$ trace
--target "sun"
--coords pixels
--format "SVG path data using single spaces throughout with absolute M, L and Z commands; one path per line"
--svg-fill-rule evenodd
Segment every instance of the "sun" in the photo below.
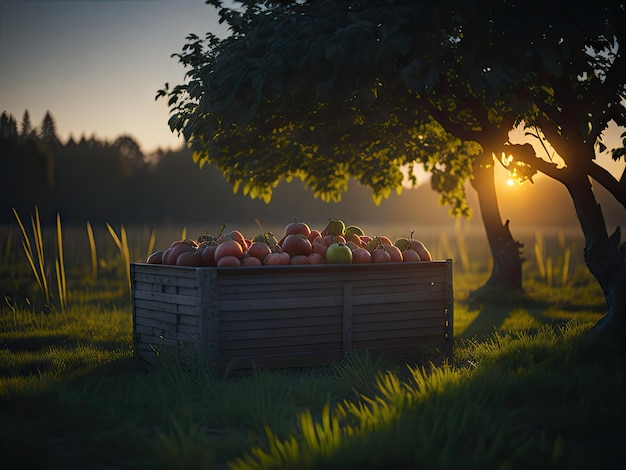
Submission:
M 508 178 L 506 182 L 507 186 L 511 187 L 515 185 L 515 180 L 512 178 Z

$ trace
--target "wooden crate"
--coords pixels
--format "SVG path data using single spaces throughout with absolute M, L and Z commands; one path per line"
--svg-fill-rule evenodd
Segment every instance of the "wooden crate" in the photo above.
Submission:
M 131 263 L 135 356 L 151 364 L 159 356 L 169 354 L 189 354 L 211 366 L 237 368 L 262 367 L 296 367 L 329 364 L 338 361 L 353 350 L 368 350 L 373 357 L 383 352 L 395 357 L 417 358 L 425 352 L 438 351 L 442 356 L 451 357 L 453 342 L 453 305 L 452 260 L 430 262 L 353 265 L 327 265 L 221 268 L 199 268 Z

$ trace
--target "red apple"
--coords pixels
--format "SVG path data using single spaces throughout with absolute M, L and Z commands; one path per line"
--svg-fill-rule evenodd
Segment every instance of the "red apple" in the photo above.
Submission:
M 310 227 L 306 223 L 294 221 L 286 226 L 284 235 L 285 237 L 291 234 L 303 234 L 308 237 L 310 235 L 311 231 Z
M 327 245 L 323 243 L 321 237 L 317 238 L 312 244 L 312 252 L 320 255 L 325 258 L 328 247 Z
M 374 263 L 387 263 L 391 262 L 391 256 L 385 249 L 379 248 L 372 251 L 371 255 L 372 257 L 371 261 Z
M 432 257 L 431 253 L 430 253 L 422 242 L 414 239 L 411 239 L 409 243 L 409 249 L 412 249 L 416 251 L 420 257 L 421 261 L 431 261 Z
M 290 265 L 290 257 L 288 253 L 284 252 L 277 251 L 269 254 L 265 257 L 263 261 L 263 265 Z
M 308 256 L 312 251 L 312 245 L 306 236 L 306 235 L 298 233 L 299 234 L 291 234 L 286 236 L 281 246 L 282 250 L 287 253 L 292 257 L 300 255 Z
M 316 238 L 321 237 L 321 233 L 320 231 L 316 229 L 312 229 L 310 232 L 310 234 L 308 236 L 309 241 L 313 242 Z
M 404 262 L 416 262 L 421 261 L 421 259 L 419 255 L 415 250 L 411 249 L 407 249 L 402 252 L 402 257 Z
M 326 262 L 325 257 L 319 253 L 315 252 L 313 252 L 308 256 L 310 264 L 325 264 Z
M 262 261 L 267 255 L 271 253 L 271 249 L 267 243 L 259 241 L 254 241 L 256 242 L 252 242 L 246 253 L 247 253 L 252 257 L 254 257 Z
M 306 265 L 311 264 L 310 261 L 309 256 L 300 254 L 302 255 L 298 255 L 291 257 L 290 262 L 291 265 Z
M 364 248 L 356 248 L 352 253 L 353 257 L 352 262 L 356 264 L 370 263 L 372 259 L 372 256 L 368 250 Z
M 242 258 L 241 263 L 242 266 L 261 266 L 263 262 L 259 259 L 255 257 L 251 256 L 247 256 Z
M 393 262 L 402 262 L 402 251 L 397 246 L 393 245 L 383 245 L 383 249 L 389 253 L 391 258 L 392 263 Z

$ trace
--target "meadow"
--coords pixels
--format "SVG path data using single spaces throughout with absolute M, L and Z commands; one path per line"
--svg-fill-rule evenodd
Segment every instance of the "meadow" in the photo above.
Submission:
M 451 363 L 401 363 L 384 356 L 373 359 L 365 352 L 355 353 L 328 367 L 271 370 L 257 369 L 228 374 L 166 360 L 154 366 L 141 365 L 133 358 L 131 305 L 127 263 L 144 260 L 153 249 L 167 247 L 174 239 L 203 234 L 205 227 L 123 227 L 101 226 L 65 227 L 59 218 L 55 227 L 40 228 L 36 214 L 19 214 L 22 225 L 0 226 L 0 274 L 3 303 L 0 309 L 0 458 L 4 468 L 259 468 L 530 468 L 615 468 L 624 436 L 623 357 L 594 343 L 585 334 L 605 310 L 603 295 L 582 261 L 583 241 L 575 231 L 530 229 L 524 232 L 524 296 L 501 295 L 479 304 L 468 301 L 469 293 L 489 278 L 489 248 L 482 232 L 462 223 L 444 229 L 430 228 L 417 235 L 438 259 L 454 259 L 455 317 L 455 356 Z M 406 227 L 365 227 L 368 232 L 406 237 Z M 239 228 L 246 233 L 258 231 L 253 225 Z

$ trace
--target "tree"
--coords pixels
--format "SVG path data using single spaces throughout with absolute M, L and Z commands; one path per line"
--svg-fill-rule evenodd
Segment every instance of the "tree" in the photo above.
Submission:
M 623 26 L 626 22 L 626 8 L 617 2 L 600 2 L 591 9 L 578 5 L 569 5 L 566 10 L 543 6 L 542 35 L 530 36 L 526 31 L 509 40 L 519 53 L 536 61 L 521 80 L 516 80 L 516 90 L 534 105 L 525 107 L 524 119 L 530 134 L 542 143 L 547 151 L 538 151 L 527 145 L 515 152 L 515 157 L 507 159 L 506 163 L 512 170 L 521 172 L 522 178 L 529 178 L 538 170 L 562 183 L 567 189 L 572 199 L 586 242 L 584 256 L 586 264 L 599 283 L 605 295 L 608 311 L 593 331 L 602 337 L 622 341 L 625 330 L 626 312 L 626 276 L 625 245 L 621 245 L 621 230 L 619 226 L 610 234 L 593 190 L 593 181 L 603 186 L 622 206 L 626 207 L 626 178 L 614 176 L 595 162 L 597 153 L 606 150 L 604 132 L 611 121 L 626 128 L 626 58 L 623 52 L 626 36 Z M 611 150 L 614 159 L 623 161 L 626 151 L 626 132 L 621 143 Z M 525 10 L 515 15 L 515 22 L 524 25 L 537 20 Z M 506 98 L 513 102 L 516 96 L 510 95 Z
M 25 110 L 23 114 L 21 125 L 20 140 L 23 141 L 31 141 L 36 139 L 37 135 L 36 129 L 33 128 L 28 110 Z
M 172 115 L 169 125 L 199 149 L 194 156 L 199 164 L 215 162 L 232 185 L 243 185 L 244 193 L 267 198 L 279 178 L 300 177 L 321 196 L 332 197 L 344 189 L 348 174 L 372 188 L 375 197 L 381 197 L 400 183 L 399 168 L 404 165 L 423 164 L 430 169 L 441 169 L 443 195 L 463 197 L 455 182 L 471 176 L 475 189 L 489 195 L 495 155 L 521 178 L 529 178 L 538 170 L 556 178 L 554 165 L 541 159 L 531 145 L 511 145 L 507 132 L 521 120 L 538 127 L 567 163 L 567 170 L 557 178 L 569 189 L 587 241 L 586 261 L 605 292 L 608 309 L 603 331 L 623 329 L 625 284 L 624 261 L 618 248 L 619 230 L 610 238 L 591 190 L 590 177 L 615 190 L 614 195 L 623 201 L 617 182 L 592 163 L 595 146 L 610 118 L 623 125 L 624 75 L 623 54 L 609 52 L 623 44 L 624 7 L 616 2 L 600 0 L 593 8 L 553 3 L 468 2 L 356 1 L 346 2 L 306 2 L 275 6 L 267 2 L 244 2 L 243 10 L 221 9 L 222 18 L 231 25 L 232 35 L 221 41 L 209 34 L 205 42 L 194 36 L 177 58 L 190 69 L 187 83 L 158 93 L 169 96 Z M 485 226 L 489 237 L 490 227 L 512 257 L 504 256 L 502 266 L 519 255 L 508 230 L 488 197 L 481 197 L 483 216 L 491 214 Z M 428 147 L 449 148 L 457 142 L 456 150 L 433 156 Z M 495 261 L 492 280 L 500 275 Z M 622 159 L 624 151 L 615 148 L 615 156 Z M 599 53 L 588 54 L 597 45 Z
M 442 194 L 442 202 L 450 204 L 452 215 L 471 214 L 465 198 L 465 181 L 473 174 L 494 259 L 493 271 L 488 284 L 521 289 L 521 262 L 518 244 L 500 218 L 495 191 L 490 153 L 481 149 L 476 134 L 485 138 L 488 132 L 465 133 L 461 139 L 444 127 L 459 128 L 433 118 L 430 110 L 418 105 L 409 75 L 417 65 L 424 63 L 424 86 L 435 79 L 439 72 L 433 65 L 441 61 L 440 43 L 453 45 L 448 34 L 419 35 L 432 23 L 439 23 L 436 3 L 395 2 L 393 9 L 390 2 L 344 2 L 339 9 L 336 2 L 321 1 L 271 8 L 266 4 L 247 2 L 243 13 L 223 8 L 220 13 L 233 29 L 233 36 L 221 41 L 209 34 L 205 42 L 192 35 L 178 60 L 191 68 L 189 83 L 159 92 L 161 96 L 169 94 L 172 111 L 170 125 L 203 150 L 195 155 L 199 164 L 215 162 L 235 188 L 242 186 L 244 194 L 269 200 L 272 189 L 281 178 L 300 177 L 320 198 L 337 200 L 346 189 L 349 176 L 372 189 L 375 201 L 388 195 L 392 189 L 401 190 L 403 166 L 422 165 L 433 174 L 432 185 Z M 492 132 L 500 123 L 486 121 Z
M 135 139 L 127 135 L 122 135 L 115 140 L 113 147 L 117 153 L 122 174 L 128 176 L 135 170 L 145 164 L 145 158 L 140 146 Z
M 40 129 L 39 138 L 42 142 L 48 146 L 53 147 L 57 147 L 60 145 L 60 141 L 57 135 L 56 126 L 54 119 L 51 114 L 50 111 L 46 111 L 45 115 L 44 115 Z
M 5 111 L 0 116 L 0 141 L 13 142 L 17 140 L 18 135 L 17 124 L 14 117 L 10 114 Z

